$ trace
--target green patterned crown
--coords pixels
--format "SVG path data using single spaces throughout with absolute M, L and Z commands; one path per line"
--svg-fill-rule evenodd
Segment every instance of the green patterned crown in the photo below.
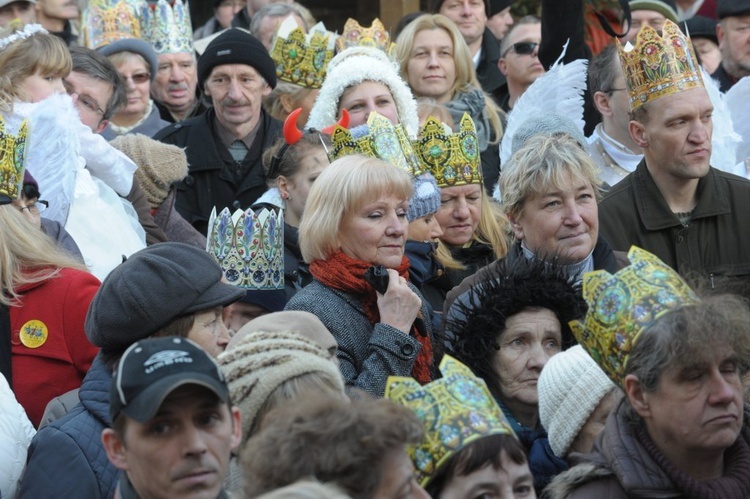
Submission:
M 141 39 L 141 31 L 138 10 L 131 0 L 90 0 L 81 17 L 81 32 L 80 39 L 83 46 L 94 49 L 105 46 L 122 39 Z
M 22 122 L 17 134 L 13 135 L 7 132 L 4 120 L 0 114 L 0 204 L 6 204 L 19 198 L 24 178 L 25 164 L 25 150 L 27 142 L 28 132 L 28 120 Z
M 440 364 L 441 378 L 423 386 L 411 378 L 390 376 L 386 385 L 385 397 L 413 410 L 422 422 L 425 432 L 422 442 L 407 449 L 415 467 L 418 480 L 422 486 L 426 486 L 432 479 L 437 471 L 457 452 L 480 438 L 496 434 L 506 434 L 515 436 L 504 414 L 490 393 L 484 381 L 474 375 L 470 369 L 452 357 L 445 355 Z
M 373 111 L 368 117 L 367 124 L 356 127 L 351 130 L 336 124 L 331 135 L 332 147 L 329 153 L 329 159 L 333 161 L 338 158 L 354 154 L 358 154 L 381 159 L 405 170 L 413 177 L 420 175 L 424 171 L 413 149 L 412 144 L 402 124 L 393 125 L 389 119 Z
M 143 32 L 143 38 L 151 44 L 157 54 L 167 54 L 185 52 L 194 53 L 193 33 L 187 0 L 175 0 L 172 7 L 167 0 L 158 0 L 154 6 L 145 1 L 141 9 L 141 28 Z
M 327 67 L 334 54 L 335 34 L 327 31 L 322 23 L 315 24 L 307 35 L 297 26 L 296 22 L 292 17 L 288 17 L 280 25 L 270 52 L 272 58 L 276 66 L 276 75 L 279 80 L 314 89 L 320 88 L 326 75 Z
M 586 273 L 583 282 L 583 294 L 588 306 L 588 312 L 583 322 L 576 320 L 569 323 L 576 339 L 615 383 L 621 386 L 626 366 L 632 350 L 642 332 L 651 326 L 666 312 L 697 303 L 699 299 L 685 281 L 672 269 L 652 254 L 633 245 L 627 254 L 631 264 L 613 275 L 603 270 Z
M 245 289 L 256 290 L 284 289 L 283 216 L 281 212 L 264 208 L 256 211 L 249 209 L 244 211 L 238 210 L 231 214 L 228 208 L 224 208 L 217 216 L 215 207 L 209 220 L 207 246 L 207 252 L 219 263 L 226 278 L 230 283 Z
M 432 173 L 440 188 L 473 184 L 482 184 L 481 161 L 476 130 L 473 119 L 465 112 L 460 122 L 460 130 L 456 133 L 452 133 L 447 125 L 430 116 L 420 130 L 419 138 L 413 142 L 415 151 L 423 168 Z

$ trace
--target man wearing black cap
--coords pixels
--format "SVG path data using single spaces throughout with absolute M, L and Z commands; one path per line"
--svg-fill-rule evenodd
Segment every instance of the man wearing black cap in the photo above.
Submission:
M 741 77 L 750 75 L 750 0 L 719 0 L 717 9 L 720 20 L 717 30 L 717 35 L 722 56 L 721 66 L 710 76 L 719 81 L 721 90 L 726 93 Z
M 181 497 L 227 498 L 222 486 L 228 469 L 231 451 L 238 447 L 241 439 L 241 418 L 239 409 L 231 405 L 226 381 L 218 364 L 198 346 L 183 338 L 169 337 L 143 340 L 132 345 L 122 356 L 110 389 L 109 413 L 114 427 L 102 430 L 101 439 L 109 460 L 122 472 L 116 495 L 121 499 Z
M 189 174 L 177 187 L 176 207 L 179 213 L 201 233 L 206 234 L 209 216 L 215 205 L 217 211 L 227 207 L 232 210 L 249 208 L 266 190 L 265 176 L 261 159 L 263 151 L 277 140 L 282 124 L 262 111 L 261 101 L 276 85 L 275 65 L 260 41 L 242 29 L 233 28 L 220 35 L 210 43 L 198 61 L 198 78 L 205 95 L 212 100 L 214 106 L 204 114 L 173 125 L 159 132 L 154 139 L 185 148 L 189 165 Z

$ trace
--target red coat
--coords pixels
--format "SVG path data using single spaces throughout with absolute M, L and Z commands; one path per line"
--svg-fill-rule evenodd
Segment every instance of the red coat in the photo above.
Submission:
M 88 340 L 84 331 L 84 323 L 89 305 L 101 282 L 96 277 L 87 272 L 66 268 L 55 277 L 42 282 L 20 288 L 21 306 L 10 306 L 13 391 L 34 425 L 38 426 L 47 403 L 53 398 L 73 389 L 79 388 L 98 350 Z

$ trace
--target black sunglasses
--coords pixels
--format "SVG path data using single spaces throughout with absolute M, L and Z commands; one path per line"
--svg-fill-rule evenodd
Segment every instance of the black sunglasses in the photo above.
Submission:
M 535 42 L 519 42 L 512 44 L 503 54 L 503 58 L 509 51 L 513 50 L 516 54 L 521 55 L 529 55 L 533 54 L 534 50 L 538 47 L 539 43 Z

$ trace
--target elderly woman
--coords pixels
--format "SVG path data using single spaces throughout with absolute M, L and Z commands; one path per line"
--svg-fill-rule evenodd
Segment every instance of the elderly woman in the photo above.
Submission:
M 644 250 L 632 246 L 627 256 L 633 264 L 612 275 L 603 270 L 586 275 L 583 289 L 590 308 L 585 321 L 573 324 L 573 333 L 625 395 L 608 418 L 591 454 L 583 458 L 583 462 L 555 480 L 548 490 L 552 498 L 650 497 L 741 498 L 750 495 L 750 429 L 748 425 L 748 407 L 742 400 L 742 377 L 750 362 L 750 309 L 746 300 L 734 295 L 715 295 L 700 299 L 672 269 Z M 621 298 L 613 309 L 613 297 Z
M 458 124 L 463 114 L 468 113 L 475 120 L 482 161 L 482 169 L 488 194 L 496 183 L 500 172 L 498 144 L 502 135 L 502 112 L 493 101 L 482 90 L 473 67 L 471 53 L 461 33 L 451 20 L 440 14 L 427 14 L 419 17 L 406 26 L 396 41 L 396 54 L 402 76 L 406 79 L 415 97 L 429 97 L 446 106 L 450 110 L 454 122 Z
M 125 83 L 127 102 L 125 106 L 117 110 L 102 133 L 107 140 L 129 133 L 137 133 L 152 137 L 169 123 L 161 119 L 158 109 L 151 98 L 150 88 L 158 67 L 156 54 L 150 44 L 142 40 L 136 39 L 122 39 L 97 49 L 108 57 Z
M 286 310 L 302 310 L 316 314 L 338 342 L 340 367 L 347 385 L 357 387 L 382 397 L 388 375 L 412 376 L 424 383 L 430 381 L 433 375 L 433 349 L 439 346 L 432 338 L 431 321 L 427 307 L 417 289 L 408 282 L 408 261 L 404 255 L 408 222 L 406 217 L 409 199 L 412 193 L 411 179 L 404 170 L 378 159 L 352 155 L 337 160 L 327 167 L 312 186 L 300 227 L 300 244 L 303 257 L 309 264 L 314 281 L 293 297 L 286 306 Z
M 534 477 L 535 488 L 540 491 L 554 475 L 567 468 L 566 462 L 554 456 L 549 446 L 545 429 L 540 425 L 537 386 L 542 370 L 549 359 L 573 343 L 569 322 L 584 316 L 585 306 L 578 290 L 570 284 L 564 273 L 540 260 L 515 259 L 504 261 L 492 278 L 475 287 L 469 294 L 466 301 L 458 304 L 458 314 L 449 320 L 448 327 L 452 334 L 453 355 L 486 382 L 489 389 L 529 454 L 529 464 Z

